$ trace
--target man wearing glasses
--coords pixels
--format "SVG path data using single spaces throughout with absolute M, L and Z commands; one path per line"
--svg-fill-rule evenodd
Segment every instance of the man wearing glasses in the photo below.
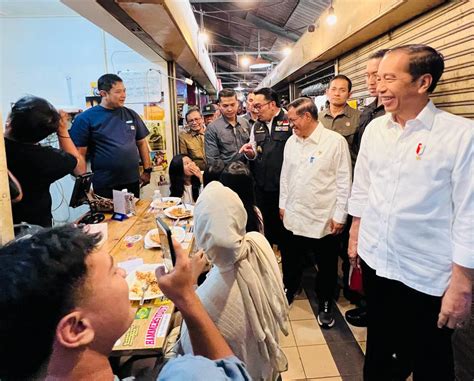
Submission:
M 212 165 L 217 162 L 221 161 L 225 164 L 239 160 L 246 161 L 244 154 L 238 150 L 249 141 L 250 126 L 247 120 L 237 115 L 239 104 L 235 91 L 230 89 L 224 89 L 219 92 L 218 99 L 221 116 L 207 126 L 205 134 L 205 147 L 206 161 L 207 165 Z
M 204 148 L 204 135 L 206 128 L 204 123 L 204 119 L 200 111 L 197 107 L 193 107 L 188 110 L 185 117 L 187 124 L 187 131 L 179 133 L 179 143 L 180 153 L 186 155 L 193 161 L 194 161 L 201 171 L 204 171 L 206 166 Z
M 250 135 L 250 142 L 242 147 L 241 151 L 250 159 L 250 167 L 254 175 L 256 186 L 256 202 L 262 213 L 264 221 L 265 235 L 271 245 L 277 244 L 280 250 L 284 250 L 285 229 L 279 216 L 279 200 L 280 174 L 283 162 L 283 153 L 286 142 L 292 134 L 288 119 L 285 110 L 281 109 L 277 93 L 268 87 L 256 91 L 252 108 L 258 119 L 253 126 Z

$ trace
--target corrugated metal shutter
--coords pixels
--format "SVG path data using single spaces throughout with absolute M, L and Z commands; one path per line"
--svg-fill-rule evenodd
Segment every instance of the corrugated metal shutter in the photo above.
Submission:
M 449 112 L 465 117 L 474 119 L 474 44 L 473 40 L 474 10 L 474 1 L 452 1 L 422 15 L 365 45 L 358 48 L 341 57 L 339 61 L 339 73 L 347 75 L 353 82 L 353 98 L 365 98 L 367 94 L 364 76 L 364 72 L 367 59 L 371 53 L 383 48 L 390 48 L 401 45 L 413 43 L 421 43 L 429 45 L 440 51 L 445 56 L 445 71 L 432 97 L 433 102 L 439 107 Z

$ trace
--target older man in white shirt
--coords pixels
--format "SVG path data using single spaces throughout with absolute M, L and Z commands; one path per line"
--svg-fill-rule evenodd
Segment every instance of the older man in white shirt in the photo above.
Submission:
M 444 58 L 433 48 L 423 45 L 409 45 L 393 49 L 385 55 L 379 66 L 377 90 L 387 113 L 369 124 L 363 137 L 355 170 L 355 178 L 348 211 L 354 218 L 350 232 L 349 255 L 354 266 L 361 259 L 369 311 L 367 348 L 364 375 L 365 380 L 404 379 L 407 374 L 400 375 L 394 367 L 393 355 L 411 368 L 407 373 L 413 372 L 414 380 L 453 380 L 454 374 L 451 335 L 453 329 L 462 325 L 468 317 L 472 299 L 472 269 L 474 265 L 474 197 L 472 172 L 474 122 L 438 110 L 429 99 L 444 69 Z
M 289 240 L 289 253 L 282 256 L 282 265 L 285 285 L 289 302 L 293 300 L 294 295 L 300 286 L 305 256 L 315 251 L 318 270 L 316 288 L 319 304 L 318 322 L 322 327 L 331 328 L 335 322 L 332 311 L 332 300 L 337 282 L 337 263 L 338 253 L 336 235 L 342 232 L 347 216 L 346 208 L 351 186 L 351 160 L 347 143 L 343 136 L 327 129 L 318 123 L 318 110 L 310 98 L 299 98 L 288 105 L 288 119 L 293 128 L 294 134 L 286 143 L 280 182 L 280 198 L 279 202 L 280 212 L 285 228 L 292 232 L 292 236 Z

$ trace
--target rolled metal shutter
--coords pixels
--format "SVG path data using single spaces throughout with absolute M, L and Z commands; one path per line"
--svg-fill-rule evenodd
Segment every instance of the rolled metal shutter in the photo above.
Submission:
M 473 40 L 474 10 L 474 1 L 450 1 L 445 4 L 416 18 L 377 38 L 368 44 L 359 47 L 339 58 L 339 73 L 347 75 L 353 82 L 353 98 L 360 99 L 368 96 L 365 83 L 364 72 L 368 56 L 376 50 L 414 43 L 420 43 L 429 45 L 441 52 L 445 58 L 445 70 L 434 93 L 431 97 L 434 103 L 443 110 L 468 118 L 474 119 L 474 44 Z

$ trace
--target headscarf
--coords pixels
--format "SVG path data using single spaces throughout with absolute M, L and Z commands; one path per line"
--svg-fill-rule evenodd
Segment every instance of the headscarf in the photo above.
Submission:
M 272 367 L 279 372 L 285 371 L 287 367 L 287 360 L 278 343 L 278 333 L 280 329 L 287 336 L 287 323 L 289 307 L 285 295 L 281 275 L 272 249 L 264 236 L 256 232 L 246 233 L 245 228 L 247 220 L 247 215 L 241 200 L 235 192 L 218 182 L 210 182 L 200 196 L 194 210 L 195 222 L 195 238 L 198 247 L 203 249 L 208 257 L 220 273 L 233 271 L 238 285 L 253 334 L 258 343 L 258 349 L 263 358 L 271 363 Z

